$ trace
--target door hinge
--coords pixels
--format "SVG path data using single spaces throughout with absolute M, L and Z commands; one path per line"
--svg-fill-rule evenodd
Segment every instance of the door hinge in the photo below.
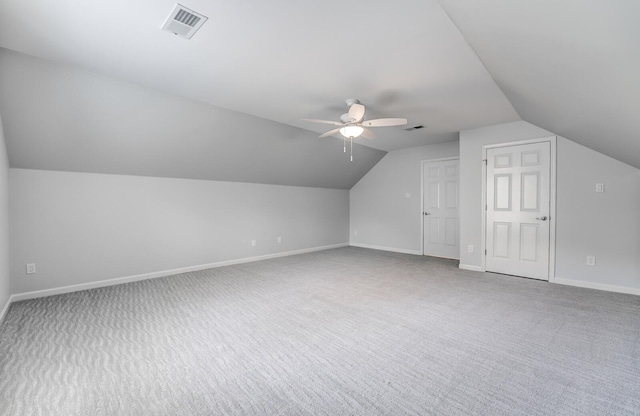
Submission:
M 487 250 L 485 248 L 485 257 L 487 254 Z
M 483 159 L 484 164 L 487 165 L 488 163 L 488 159 Z

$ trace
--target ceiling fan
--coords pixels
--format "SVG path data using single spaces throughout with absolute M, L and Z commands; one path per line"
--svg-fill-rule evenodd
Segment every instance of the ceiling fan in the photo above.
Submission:
M 361 136 L 368 139 L 373 139 L 377 136 L 368 128 L 373 127 L 384 127 L 404 125 L 408 123 L 406 118 L 384 118 L 369 120 L 364 120 L 365 108 L 357 99 L 347 99 L 348 112 L 344 114 L 340 117 L 340 121 L 321 120 L 315 119 L 302 119 L 302 121 L 340 126 L 319 136 L 321 138 L 326 137 L 340 133 L 344 138 L 344 152 L 346 152 L 346 138 L 350 139 L 351 145 L 351 160 L 353 160 L 353 139 Z

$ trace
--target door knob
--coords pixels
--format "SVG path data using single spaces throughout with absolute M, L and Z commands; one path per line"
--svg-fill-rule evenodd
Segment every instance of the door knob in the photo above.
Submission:
M 428 212 L 424 212 L 424 215 L 432 215 Z
M 547 216 L 543 216 L 541 217 L 536 217 L 536 220 L 545 221 L 549 218 Z

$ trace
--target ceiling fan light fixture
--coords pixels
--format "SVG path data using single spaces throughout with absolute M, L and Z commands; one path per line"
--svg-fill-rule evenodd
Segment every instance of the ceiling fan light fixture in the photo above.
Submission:
M 340 129 L 340 133 L 345 137 L 350 138 L 354 138 L 358 137 L 364 132 L 364 128 L 360 126 L 354 125 L 349 125 L 345 126 Z

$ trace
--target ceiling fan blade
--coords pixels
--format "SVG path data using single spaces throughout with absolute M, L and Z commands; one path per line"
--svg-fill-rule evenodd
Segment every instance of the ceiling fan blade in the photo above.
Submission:
M 321 138 L 327 137 L 335 134 L 339 132 L 341 128 L 337 128 L 337 129 L 332 130 L 325 133 L 319 136 Z
M 366 128 L 363 128 L 363 132 L 361 135 L 361 137 L 363 137 L 367 139 L 375 139 L 377 136 L 373 131 Z
M 340 126 L 344 123 L 339 122 L 326 120 L 312 119 L 301 119 L 301 121 L 316 123 L 324 124 L 328 124 L 333 125 Z
M 396 126 L 403 125 L 407 124 L 407 119 L 403 118 L 383 118 L 381 119 L 369 120 L 362 122 L 362 126 L 367 127 L 377 127 Z
M 350 118 L 354 120 L 354 122 L 360 122 L 363 118 L 365 113 L 365 109 L 364 105 L 353 103 L 349 109 L 348 113 L 350 117 Z

